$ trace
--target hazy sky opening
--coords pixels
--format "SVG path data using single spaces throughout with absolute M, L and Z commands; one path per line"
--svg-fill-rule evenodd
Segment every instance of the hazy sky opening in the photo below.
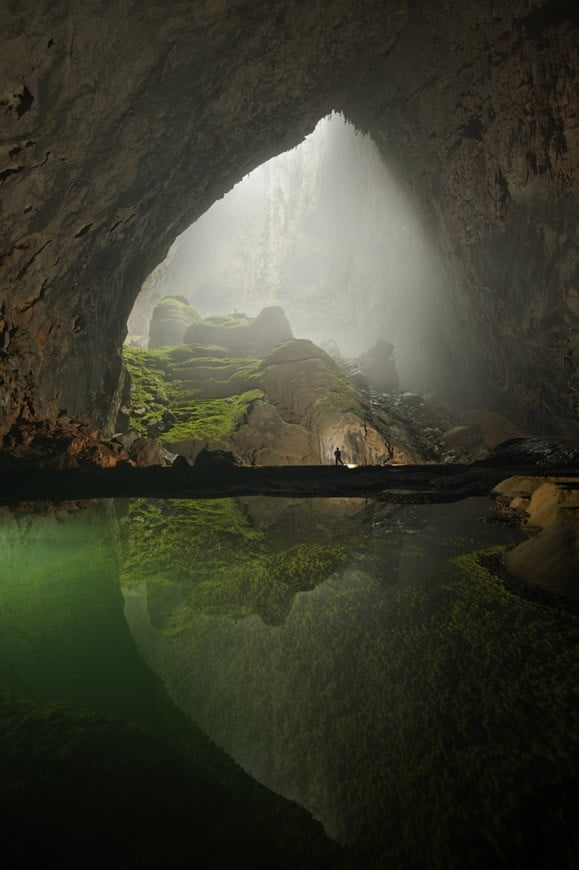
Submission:
M 263 164 L 243 179 L 175 241 L 167 257 L 147 279 L 129 320 L 129 341 L 148 334 L 148 324 L 154 304 L 164 295 L 183 295 L 204 316 L 236 310 L 253 317 L 266 305 L 282 305 L 297 337 L 307 337 L 319 343 L 336 342 L 343 355 L 355 357 L 383 337 L 394 345 L 398 370 L 405 388 L 423 389 L 428 362 L 421 338 L 425 320 L 434 311 L 442 274 L 438 252 L 432 247 L 409 201 L 382 160 L 371 138 L 359 132 L 340 115 L 334 114 L 321 120 L 312 133 L 297 147 Z

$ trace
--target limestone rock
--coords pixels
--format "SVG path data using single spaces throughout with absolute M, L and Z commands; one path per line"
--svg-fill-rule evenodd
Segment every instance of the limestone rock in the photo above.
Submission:
M 226 348 L 234 355 L 261 356 L 280 343 L 292 338 L 291 327 L 282 308 L 278 306 L 271 306 L 263 309 L 255 319 L 249 320 L 242 315 L 230 316 L 231 323 L 220 323 L 220 318 L 215 318 L 215 322 L 211 322 L 212 317 L 193 324 L 186 330 L 184 339 L 187 344 L 215 345 Z
M 378 429 L 378 418 L 374 416 L 369 405 L 331 357 L 309 340 L 294 340 L 283 344 L 272 351 L 261 364 L 263 372 L 261 383 L 270 403 L 274 405 L 285 421 L 302 426 L 311 431 L 311 454 L 315 463 L 333 463 L 333 453 L 337 445 L 343 448 L 344 461 L 353 464 L 381 464 L 393 455 L 384 433 Z
M 531 495 L 544 483 L 545 478 L 515 475 L 500 482 L 493 490 L 493 494 L 500 496 L 507 500 L 519 497 L 525 498 L 530 500 Z
M 191 470 L 191 465 L 185 456 L 179 454 L 174 459 L 171 466 L 174 471 L 178 472 L 187 472 Z
M 579 489 L 576 480 L 553 479 L 542 483 L 533 493 L 526 511 L 528 515 L 528 525 L 546 528 L 561 520 L 576 517 L 579 521 Z M 579 562 L 577 568 L 579 573 Z
M 518 546 L 506 556 L 506 568 L 518 580 L 531 586 L 537 586 L 560 595 L 579 600 L 579 523 L 576 518 L 572 523 L 563 519 L 559 519 L 534 537 Z
M 471 458 L 472 452 L 481 449 L 483 445 L 481 433 L 478 426 L 471 426 L 460 425 L 453 427 L 445 432 L 442 437 L 448 446 L 460 457 L 466 457 Z
M 534 477 L 514 476 L 503 481 L 494 488 L 493 493 L 500 502 L 512 508 L 525 511 L 527 524 L 533 527 L 546 528 L 558 521 L 579 516 L 579 490 L 576 478 L 563 476 L 555 477 Z
M 484 447 L 490 450 L 494 449 L 500 444 L 508 440 L 524 436 L 523 430 L 513 422 L 502 415 L 485 410 L 477 409 L 461 409 L 456 412 L 457 421 L 462 425 L 478 427 Z
M 300 425 L 287 423 L 281 416 L 277 408 L 264 400 L 254 404 L 248 417 L 247 423 L 240 428 L 233 438 L 236 451 L 252 465 L 302 465 L 315 464 L 318 460 L 318 453 L 313 449 L 309 430 Z
M 546 467 L 557 466 L 579 467 L 579 450 L 571 446 L 547 439 L 532 437 L 517 437 L 500 444 L 489 453 L 488 457 L 480 461 L 489 464 L 501 464 L 530 466 L 535 465 Z
M 197 312 L 192 308 L 184 297 L 165 297 L 154 307 L 149 330 L 149 348 L 155 348 L 178 345 L 182 344 L 186 333 L 191 324 L 196 323 L 200 318 Z
M 161 446 L 155 440 L 148 438 L 139 438 L 132 443 L 129 452 L 130 457 L 138 467 L 162 466 L 165 464 Z

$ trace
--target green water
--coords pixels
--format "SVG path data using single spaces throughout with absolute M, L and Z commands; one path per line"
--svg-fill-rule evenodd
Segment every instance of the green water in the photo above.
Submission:
M 297 500 L 250 498 L 207 502 L 139 500 L 131 504 L 88 505 L 81 511 L 0 513 L 0 576 L 1 808 L 17 820 L 35 801 L 49 831 L 54 831 L 51 800 L 78 835 L 57 845 L 73 866 L 188 866 L 198 851 L 190 836 L 221 844 L 205 866 L 228 866 L 249 855 L 254 866 L 459 867 L 575 866 L 579 854 L 574 812 L 579 768 L 577 617 L 515 596 L 482 567 L 475 554 L 496 552 L 523 539 L 522 532 L 495 521 L 490 502 L 481 498 L 451 505 L 399 506 L 353 499 Z M 97 826 L 99 841 L 116 829 L 115 845 L 84 864 L 84 829 L 70 808 L 81 794 L 87 837 Z M 74 777 L 81 770 L 83 789 Z

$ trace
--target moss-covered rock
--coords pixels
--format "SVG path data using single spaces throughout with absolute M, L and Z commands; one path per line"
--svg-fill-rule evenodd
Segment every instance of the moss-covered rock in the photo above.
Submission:
M 214 355 L 215 349 L 207 347 L 205 356 L 199 347 L 180 346 L 146 351 L 135 348 L 124 348 L 124 358 L 131 377 L 131 409 L 129 426 L 145 437 L 154 426 L 156 436 L 168 450 L 185 455 L 192 460 L 203 447 L 230 449 L 232 437 L 254 401 L 264 394 L 254 386 L 260 382 L 257 373 L 258 360 L 244 358 L 235 360 Z
M 384 416 L 374 412 L 368 401 L 329 355 L 310 341 L 292 339 L 275 346 L 265 357 L 231 356 L 219 345 L 188 345 L 144 351 L 134 348 L 125 348 L 125 358 L 132 380 L 130 427 L 145 437 L 154 426 L 154 435 L 170 450 L 193 459 L 202 447 L 233 449 L 247 462 L 254 464 L 313 464 L 333 462 L 333 452 L 338 445 L 346 462 L 356 464 L 380 464 L 392 457 L 393 451 L 389 438 L 389 423 Z M 246 327 L 232 325 L 207 328 L 223 330 L 233 333 Z M 409 451 L 409 460 L 422 458 Z
M 392 455 L 387 442 L 384 423 L 372 410 L 368 402 L 334 360 L 324 351 L 308 340 L 293 340 L 285 343 L 271 351 L 261 364 L 261 385 L 268 398 L 286 421 L 304 426 L 311 432 L 312 462 L 332 463 L 334 447 L 340 447 L 345 461 L 354 464 L 381 464 Z
M 176 296 L 167 296 L 160 300 L 153 310 L 149 331 L 149 348 L 153 349 L 161 347 L 178 345 L 183 341 L 186 330 L 193 324 L 200 320 L 200 316 L 184 297 Z
M 281 307 L 272 306 L 263 309 L 255 319 L 249 319 L 242 315 L 215 316 L 192 324 L 185 333 L 186 343 L 215 344 L 229 348 L 232 354 L 262 355 L 278 344 L 292 337 L 292 329 Z

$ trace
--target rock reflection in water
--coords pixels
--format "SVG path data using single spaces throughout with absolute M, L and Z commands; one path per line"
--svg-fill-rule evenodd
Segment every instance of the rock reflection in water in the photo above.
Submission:
M 576 658 L 579 623 L 573 616 L 514 598 L 474 560 L 473 551 L 519 541 L 520 532 L 479 520 L 490 504 L 482 499 L 451 505 L 404 508 L 352 501 L 286 502 L 269 499 L 247 499 L 232 509 L 242 525 L 229 529 L 228 547 L 212 553 L 202 551 L 203 536 L 186 551 L 194 561 L 185 566 L 182 549 L 171 562 L 165 550 L 156 578 L 150 562 L 139 581 L 134 551 L 130 576 L 124 586 L 127 621 L 143 655 L 165 683 L 174 702 L 256 779 L 309 809 L 333 838 L 361 849 L 370 863 L 397 866 L 490 866 L 545 852 L 552 867 L 570 848 L 573 800 L 577 797 Z M 292 558 L 314 539 L 320 547 L 342 547 L 308 579 L 304 563 Z M 266 600 L 277 599 L 271 587 L 281 586 L 284 605 L 269 622 L 260 611 L 260 584 L 268 589 Z M 198 583 L 223 585 L 213 598 L 193 592 Z M 245 572 L 243 582 L 229 582 L 236 559 Z M 247 577 L 253 566 L 263 569 L 252 586 Z

